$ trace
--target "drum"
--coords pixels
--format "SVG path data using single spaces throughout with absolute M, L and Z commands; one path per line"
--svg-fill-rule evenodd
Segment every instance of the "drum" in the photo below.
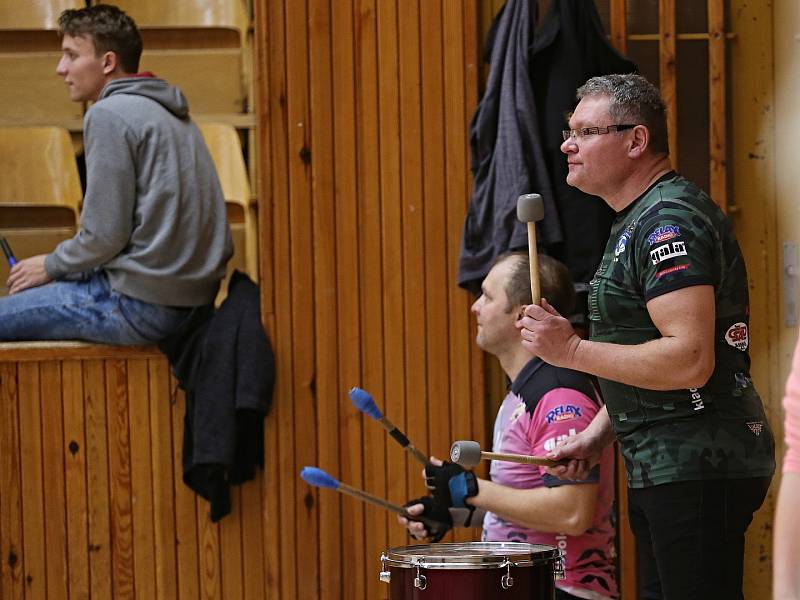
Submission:
M 550 546 L 513 542 L 471 542 L 427 544 L 392 548 L 381 554 L 382 570 L 379 578 L 390 585 L 389 600 L 479 600 L 499 598 L 510 600 L 553 600 L 555 592 L 554 579 L 564 577 L 560 550 Z

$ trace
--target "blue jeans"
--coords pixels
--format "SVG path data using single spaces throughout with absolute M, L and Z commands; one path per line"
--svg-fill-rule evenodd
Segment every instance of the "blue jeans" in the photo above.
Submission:
M 97 271 L 81 281 L 58 281 L 23 291 L 7 297 L 0 298 L 0 341 L 37 340 L 81 340 L 120 345 L 140 345 L 158 342 L 178 328 L 192 311 L 191 307 L 171 307 L 148 303 L 112 290 L 105 272 Z

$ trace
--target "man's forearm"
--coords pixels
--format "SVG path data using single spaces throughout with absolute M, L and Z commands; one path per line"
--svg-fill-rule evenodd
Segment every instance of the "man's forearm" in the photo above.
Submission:
M 650 390 L 666 390 L 702 387 L 707 382 L 708 374 L 700 355 L 700 351 L 685 347 L 677 338 L 664 337 L 641 344 L 627 345 L 581 340 L 572 356 L 568 367 L 577 370 L 592 374 L 602 378 Z

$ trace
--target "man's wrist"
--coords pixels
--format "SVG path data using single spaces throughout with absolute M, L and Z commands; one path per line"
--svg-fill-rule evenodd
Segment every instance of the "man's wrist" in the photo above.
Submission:
M 478 482 L 476 477 L 472 471 L 466 471 L 456 476 L 452 477 L 448 482 L 452 502 L 452 506 L 459 508 L 464 508 L 469 506 L 466 502 L 467 499 L 478 494 Z

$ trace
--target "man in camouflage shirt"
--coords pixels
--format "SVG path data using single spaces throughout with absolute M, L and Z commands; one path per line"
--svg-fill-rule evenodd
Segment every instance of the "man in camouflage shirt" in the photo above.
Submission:
M 571 118 L 562 149 L 569 163 L 568 184 L 603 198 L 617 213 L 604 256 L 591 284 L 590 301 L 591 338 L 580 341 L 564 318 L 543 301 L 541 306 L 529 306 L 520 324 L 524 347 L 549 363 L 597 375 L 607 404 L 587 429 L 554 450 L 550 457 L 573 459 L 550 472 L 564 478 L 578 477 L 595 462 L 601 449 L 616 439 L 620 441 L 629 479 L 629 519 L 637 541 L 639 599 L 741 599 L 744 533 L 766 494 L 775 466 L 773 438 L 759 397 L 749 376 L 748 283 L 744 260 L 727 218 L 703 191 L 671 170 L 668 152 L 665 106 L 656 88 L 638 75 L 612 75 L 593 78 L 578 90 L 579 103 Z

